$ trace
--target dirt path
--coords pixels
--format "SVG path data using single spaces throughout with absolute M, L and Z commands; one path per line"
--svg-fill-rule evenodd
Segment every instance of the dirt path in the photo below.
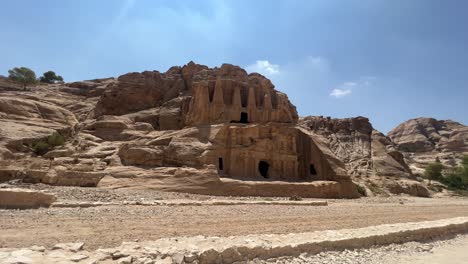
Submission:
M 438 264 L 442 263 L 459 264 L 466 264 L 468 260 L 468 237 L 466 235 L 454 240 L 452 243 L 445 244 L 439 247 L 436 247 L 428 253 L 426 252 L 418 252 L 406 255 L 400 256 L 398 259 L 398 263 L 407 264 Z
M 380 224 L 442 219 L 460 216 L 468 216 L 468 200 L 456 199 L 419 199 L 411 198 L 387 200 L 383 198 L 370 200 L 365 199 L 357 200 L 329 201 L 329 206 L 321 207 L 270 205 L 201 206 L 138 206 L 132 205 L 89 208 L 56 208 L 18 211 L 14 210 L 0 210 L 0 247 L 27 247 L 35 244 L 49 247 L 59 242 L 67 242 L 84 241 L 87 249 L 120 245 L 121 241 L 146 240 L 153 240 L 163 237 L 186 235 L 213 235 L 224 236 L 263 233 L 295 233 L 319 230 L 361 227 Z M 403 200 L 404 204 L 399 203 Z

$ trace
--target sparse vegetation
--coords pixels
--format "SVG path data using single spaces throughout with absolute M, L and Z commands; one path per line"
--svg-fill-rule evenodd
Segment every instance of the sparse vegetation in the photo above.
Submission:
M 425 169 L 424 176 L 426 178 L 429 180 L 429 186 L 433 180 L 435 180 L 440 181 L 442 177 L 442 171 L 444 167 L 438 158 L 436 161 L 427 165 Z
M 38 155 L 43 155 L 49 151 L 50 147 L 50 146 L 47 142 L 43 141 L 39 141 L 33 144 L 33 151 Z
M 356 186 L 358 193 L 362 196 L 367 196 L 367 192 L 365 188 L 365 187 L 356 184 Z
M 376 184 L 372 182 L 368 187 L 370 189 L 373 194 L 380 195 L 386 197 L 390 196 L 389 195 L 385 190 Z
M 43 155 L 48 152 L 51 148 L 62 145 L 65 143 L 65 137 L 59 133 L 55 132 L 44 140 L 42 140 L 38 141 L 33 144 L 33 152 L 37 154 L 38 155 Z
M 441 182 L 448 186 L 449 188 L 453 189 L 464 190 L 468 190 L 468 155 L 465 155 L 462 160 L 462 161 L 460 165 L 449 170 L 448 173 L 441 178 Z
M 65 142 L 65 138 L 59 133 L 56 132 L 47 138 L 47 143 L 53 147 L 63 145 Z
M 63 80 L 62 76 L 58 75 L 53 71 L 48 71 L 42 74 L 44 75 L 40 77 L 39 80 L 40 82 L 45 83 L 52 84 L 58 82 L 63 82 Z
M 16 67 L 12 69 L 11 68 L 8 72 L 9 74 L 8 79 L 21 83 L 23 85 L 23 89 L 26 90 L 26 86 L 30 84 L 33 84 L 37 82 L 35 72 L 30 69 L 26 67 Z

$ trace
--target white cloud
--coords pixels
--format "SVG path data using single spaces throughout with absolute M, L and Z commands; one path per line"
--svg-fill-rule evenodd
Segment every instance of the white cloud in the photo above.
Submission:
M 351 94 L 353 88 L 363 87 L 367 87 L 373 84 L 373 83 L 376 79 L 376 77 L 370 76 L 362 76 L 364 77 L 360 77 L 357 81 L 351 81 L 345 82 L 338 86 L 337 88 L 333 89 L 330 95 L 336 98 L 340 98 Z
M 255 64 L 250 65 L 245 68 L 249 72 L 256 72 L 262 74 L 266 76 L 270 76 L 275 75 L 280 73 L 280 66 L 277 64 L 273 64 L 271 63 L 267 60 L 257 60 Z
M 337 97 L 335 98 L 340 98 L 350 94 L 352 93 L 352 90 L 350 89 L 342 89 L 336 88 L 335 90 L 334 88 L 330 94 L 330 96 Z

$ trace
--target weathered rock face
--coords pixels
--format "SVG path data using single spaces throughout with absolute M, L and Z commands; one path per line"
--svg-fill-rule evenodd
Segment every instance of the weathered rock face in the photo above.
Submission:
M 363 117 L 336 119 L 314 116 L 310 116 L 301 119 L 299 124 L 312 132 L 323 136 L 328 139 L 330 148 L 335 155 L 346 164 L 346 168 L 351 175 L 358 176 L 369 176 L 373 175 L 384 176 L 395 176 L 400 177 L 405 176 L 409 176 L 411 172 L 405 162 L 402 155 L 395 147 L 391 140 L 373 128 L 368 119 Z
M 116 83 L 111 83 L 110 85 L 102 95 L 95 109 L 95 116 L 108 115 L 121 115 L 159 106 L 168 101 L 178 96 L 185 88 L 184 81 L 180 74 L 165 73 L 161 73 L 157 71 L 146 71 L 141 73 L 130 73 L 123 75 L 118 78 Z
M 431 118 L 415 118 L 407 121 L 399 125 L 390 131 L 388 135 L 398 146 L 402 150 L 406 152 L 423 152 L 436 150 L 443 151 L 468 151 L 468 133 L 466 135 L 467 127 L 459 123 L 449 120 L 438 120 Z
M 227 123 L 231 122 L 246 123 L 264 123 L 268 122 L 289 123 L 296 123 L 298 119 L 297 113 L 295 108 L 289 101 L 286 95 L 278 92 L 274 88 L 273 84 L 266 78 L 258 74 L 252 74 L 248 75 L 243 69 L 231 65 L 225 64 L 218 70 L 213 70 L 210 73 L 202 72 L 210 77 L 207 79 L 199 75 L 194 76 L 192 87 L 194 95 L 189 107 L 187 122 L 189 124 Z
M 399 125 L 387 134 L 397 145 L 398 149 L 404 153 L 406 161 L 411 165 L 414 172 L 422 172 L 422 170 L 428 162 L 433 162 L 437 157 L 445 164 L 451 166 L 456 164 L 463 154 L 468 154 L 468 127 L 456 122 L 449 120 L 438 120 L 431 118 L 415 118 L 407 121 Z
M 138 73 L 131 73 L 120 76 L 115 83 L 111 83 L 100 99 L 95 109 L 95 116 L 108 115 L 123 115 L 153 108 L 158 108 L 151 113 L 132 114 L 137 119 L 150 121 L 155 129 L 181 129 L 185 124 L 189 125 L 236 122 L 245 123 L 264 123 L 269 122 L 292 123 L 297 122 L 298 116 L 295 108 L 289 101 L 286 95 L 275 90 L 273 84 L 263 76 L 258 74 L 249 74 L 240 67 L 224 63 L 220 68 L 211 69 L 205 66 L 195 64 L 191 62 L 183 67 L 173 67 L 163 74 L 157 71 Z M 182 95 L 189 96 L 184 100 L 173 100 Z M 175 125 L 171 124 L 165 125 L 170 120 L 177 120 Z
M 57 85 L 59 90 L 63 92 L 89 97 L 101 96 L 104 91 L 105 91 L 107 86 L 115 82 L 115 78 L 104 78 L 102 79 L 98 79 L 82 81 L 64 84 L 65 85 Z
M 69 111 L 61 107 L 55 105 L 22 98 L 14 98 L 10 96 L 0 96 L 0 154 L 3 159 L 8 159 L 13 158 L 11 151 L 23 151 L 27 149 L 29 145 L 33 142 L 51 135 L 57 131 L 67 134 L 71 133 L 78 122 L 73 114 Z
M 5 170 L 5 180 L 16 178 L 28 182 L 58 185 L 95 186 L 114 188 L 134 187 L 224 195 L 261 195 L 348 198 L 358 197 L 355 186 L 349 177 L 344 165 L 329 148 L 325 138 L 297 125 L 298 118 L 296 110 L 285 95 L 277 91 L 269 80 L 258 74 L 248 74 L 242 68 L 225 63 L 219 68 L 211 68 L 193 63 L 181 67 L 173 67 L 164 73 L 153 71 L 125 74 L 116 79 L 102 79 L 49 86 L 56 93 L 48 93 L 46 88 L 34 88 L 35 96 L 24 94 L 33 102 L 39 104 L 29 108 L 35 116 L 28 116 L 29 110 L 22 115 L 30 119 L 51 120 L 48 125 L 32 125 L 46 130 L 69 129 L 73 126 L 73 131 L 65 144 L 54 148 L 44 155 L 37 157 L 28 149 L 15 149 L 14 152 L 22 152 L 15 165 Z M 78 98 L 76 104 L 61 101 L 65 94 Z M 11 173 L 15 166 L 22 166 L 20 176 Z M 43 104 L 57 106 L 55 110 L 43 111 Z M 5 115 L 9 120 L 13 119 L 14 106 Z M 41 102 L 40 93 L 48 94 L 47 103 Z M 14 154 L 6 151 L 0 151 L 5 156 Z

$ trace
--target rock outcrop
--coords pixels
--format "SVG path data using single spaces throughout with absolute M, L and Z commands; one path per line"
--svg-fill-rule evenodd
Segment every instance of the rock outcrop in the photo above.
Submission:
M 13 209 L 26 209 L 44 207 L 49 207 L 52 203 L 56 201 L 56 197 L 54 195 L 45 193 L 44 192 L 25 189 L 15 188 L 7 188 L 5 189 L 0 189 L 0 208 Z
M 388 135 L 397 146 L 397 147 L 404 155 L 406 161 L 415 173 L 421 173 L 428 162 L 432 162 L 438 157 L 442 163 L 448 166 L 454 166 L 464 154 L 468 154 L 468 127 L 454 121 L 448 120 L 437 120 L 433 118 L 415 118 L 407 121 L 399 125 L 390 131 Z
M 395 144 L 387 137 L 373 128 L 368 119 L 364 117 L 338 119 L 318 116 L 308 116 L 300 120 L 300 125 L 314 133 L 324 136 L 329 142 L 330 148 L 337 157 L 344 162 L 349 173 L 353 176 L 370 176 L 375 175 L 380 176 L 410 177 L 411 172 L 404 160 L 402 155 L 396 148 Z
M 191 125 L 221 122 L 259 123 L 274 122 L 295 123 L 298 118 L 295 107 L 290 103 L 286 95 L 275 90 L 273 84 L 261 74 L 249 74 L 240 67 L 224 63 L 220 68 L 209 68 L 192 62 L 182 67 L 173 67 L 164 73 L 156 71 L 137 73 L 131 73 L 120 76 L 115 83 L 110 83 L 106 90 L 102 95 L 95 109 L 95 116 L 110 115 L 124 115 L 154 108 L 153 113 L 146 111 L 140 115 L 136 114 L 132 115 L 141 121 L 150 119 L 153 126 L 157 129 L 180 129 L 186 124 Z M 178 125 L 168 125 L 160 124 L 169 119 L 178 119 Z M 184 101 L 183 96 L 188 96 Z
M 11 96 L 0 94 L 0 154 L 2 159 L 7 159 L 15 157 L 12 152 L 21 151 L 26 151 L 31 148 L 32 143 L 45 138 L 51 135 L 55 132 L 59 132 L 65 135 L 72 134 L 78 122 L 73 114 L 69 111 L 61 107 L 51 104 L 23 98 L 15 98 Z
M 17 93 L 21 98 L 17 104 L 32 105 L 27 107 L 0 109 L 4 114 L 1 118 L 26 125 L 19 134 L 14 126 L 6 140 L 0 140 L 4 147 L 0 152 L 5 159 L 16 158 L 15 165 L 4 162 L 0 164 L 6 167 L 4 178 L 57 185 L 98 186 L 108 188 L 144 188 L 221 195 L 297 196 L 308 197 L 349 198 L 358 197 L 358 193 L 347 172 L 344 164 L 330 149 L 325 139 L 297 125 L 298 117 L 295 107 L 291 104 L 286 95 L 276 90 L 270 80 L 259 74 L 249 74 L 238 66 L 224 64 L 219 68 L 211 68 L 191 62 L 181 67 L 173 67 L 163 73 L 152 71 L 125 74 L 116 79 L 110 78 L 32 88 L 28 91 Z M 31 154 L 31 144 L 55 132 L 67 135 L 65 144 L 48 149 L 46 154 Z M 19 137 L 13 149 L 10 137 Z M 28 137 L 27 133 L 37 130 L 37 135 Z M 48 94 L 46 99 L 41 98 L 41 94 Z M 11 173 L 16 168 L 19 174 Z M 75 97 L 75 102 L 67 100 Z M 16 102 L 6 102 L 10 106 Z

